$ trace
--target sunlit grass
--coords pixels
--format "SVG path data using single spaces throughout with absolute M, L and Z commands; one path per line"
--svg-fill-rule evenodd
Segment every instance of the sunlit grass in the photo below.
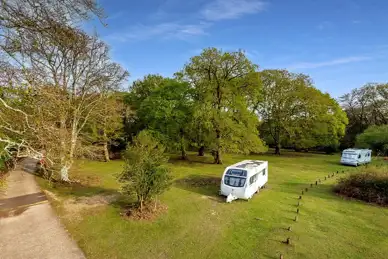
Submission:
M 102 209 L 86 211 L 80 221 L 63 220 L 69 231 L 89 258 L 279 258 L 280 252 L 288 258 L 385 258 L 388 253 L 388 209 L 370 205 L 362 202 L 345 200 L 332 192 L 332 188 L 339 176 L 324 181 L 324 177 L 337 171 L 347 170 L 351 174 L 354 168 L 344 167 L 338 164 L 339 155 L 330 156 L 313 154 L 289 153 L 284 156 L 263 155 L 259 156 L 228 155 L 224 157 L 224 165 L 212 165 L 210 157 L 200 158 L 191 153 L 191 163 L 172 159 L 169 165 L 176 180 L 172 187 L 159 199 L 168 206 L 168 211 L 154 222 L 134 221 L 123 220 L 120 215 L 121 208 L 115 203 L 106 206 Z M 250 201 L 236 201 L 228 205 L 218 195 L 219 186 L 213 180 L 206 184 L 207 180 L 221 177 L 225 166 L 246 159 L 269 160 L 269 179 L 268 188 L 262 191 Z M 115 176 L 122 169 L 122 162 L 114 161 L 110 163 L 79 161 L 73 173 L 73 177 L 82 179 L 88 186 L 60 188 L 54 189 L 57 194 L 64 197 L 90 196 L 98 194 L 116 193 L 119 189 Z M 303 196 L 297 221 L 295 221 L 298 198 L 305 187 L 310 189 Z M 310 183 L 315 183 L 319 178 L 323 182 L 316 187 L 310 188 Z M 291 246 L 282 243 L 288 236 L 291 240 Z M 202 180 L 197 185 L 192 179 Z M 60 214 L 64 213 L 63 209 L 57 209 Z M 291 226 L 291 232 L 286 229 Z

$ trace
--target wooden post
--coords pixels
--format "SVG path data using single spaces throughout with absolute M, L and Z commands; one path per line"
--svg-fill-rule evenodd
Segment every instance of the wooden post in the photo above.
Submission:
M 303 196 L 304 192 L 302 189 L 302 194 Z
M 287 230 L 290 231 L 291 231 L 291 226 L 289 226 Z
M 317 182 L 316 180 L 315 185 L 318 185 L 318 181 Z
M 300 202 L 298 200 L 297 206 L 300 206 Z
M 305 188 L 305 191 L 308 192 L 308 188 Z
M 297 214 L 299 214 L 299 208 L 297 208 Z
M 311 189 L 313 186 L 313 184 L 310 184 Z
M 302 196 L 299 196 L 299 200 L 303 199 L 302 198 Z
M 296 222 L 298 220 L 298 216 L 295 216 L 294 221 Z
M 336 174 L 340 173 L 338 172 L 340 171 L 336 171 Z
M 291 242 L 290 238 L 287 238 L 286 243 L 288 245 L 292 244 L 291 243 Z

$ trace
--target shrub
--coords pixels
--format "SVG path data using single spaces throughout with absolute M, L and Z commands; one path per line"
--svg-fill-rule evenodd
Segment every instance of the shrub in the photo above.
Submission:
M 372 202 L 381 205 L 388 205 L 388 167 L 370 167 L 368 168 L 363 168 L 361 172 L 349 176 L 345 178 L 340 179 L 339 182 L 335 188 L 335 191 L 340 194 L 368 202 Z
M 141 131 L 134 139 L 132 145 L 129 145 L 124 154 L 125 165 L 123 171 L 119 176 L 119 181 L 124 183 L 123 189 L 124 193 L 130 195 L 134 194 L 137 198 L 137 204 L 141 213 L 143 210 L 143 206 L 148 204 L 153 198 L 162 193 L 169 187 L 171 178 L 168 168 L 164 165 L 168 162 L 168 157 L 164 155 L 164 148 L 148 131 Z
M 370 148 L 374 150 L 377 154 L 377 155 L 388 156 L 388 125 L 375 126 L 375 125 L 370 127 L 361 134 L 357 136 L 357 141 L 356 146 L 359 147 L 366 148 Z

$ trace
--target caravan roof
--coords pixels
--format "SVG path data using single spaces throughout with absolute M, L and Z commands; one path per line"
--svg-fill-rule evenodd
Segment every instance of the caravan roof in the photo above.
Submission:
M 268 162 L 264 161 L 252 160 L 245 160 L 238 163 L 228 166 L 230 168 L 248 169 L 250 168 L 257 167 Z
M 371 151 L 368 149 L 358 149 L 351 148 L 343 150 L 344 153 L 353 153 L 363 151 Z

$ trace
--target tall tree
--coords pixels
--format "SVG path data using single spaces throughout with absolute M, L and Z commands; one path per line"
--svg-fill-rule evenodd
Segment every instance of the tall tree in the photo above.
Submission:
M 20 144 L 20 139 L 25 147 L 28 142 L 31 148 L 44 148 L 46 152 L 50 150 L 48 141 L 44 146 L 34 143 L 35 135 L 45 136 L 43 132 L 36 132 L 44 129 L 37 126 L 44 122 L 44 128 L 50 128 L 53 134 L 49 139 L 61 142 L 52 144 L 52 148 L 60 151 L 51 153 L 60 161 L 54 163 L 59 165 L 62 180 L 68 181 L 68 170 L 72 164 L 79 134 L 98 106 L 105 98 L 106 94 L 117 88 L 128 74 L 117 64 L 110 61 L 109 54 L 109 48 L 95 36 L 90 36 L 75 27 L 77 19 L 87 18 L 90 10 L 98 12 L 94 1 L 74 1 L 68 0 L 58 1 L 32 1 L 24 0 L 25 6 L 17 1 L 12 1 L 4 3 L 0 14 L 5 17 L 1 26 L 4 37 L 0 44 L 3 56 L 7 57 L 4 67 L 16 72 L 21 79 L 10 78 L 6 84 L 8 88 L 15 89 L 19 94 L 27 88 L 38 95 L 45 96 L 54 103 L 40 106 L 35 102 L 30 102 L 31 108 L 23 110 L 9 105 L 10 100 L 21 100 L 26 97 L 21 95 L 6 99 L 2 99 L 3 107 L 14 112 L 18 112 L 22 119 L 19 128 L 23 128 L 15 145 Z M 44 113 L 51 114 L 45 120 L 30 121 L 41 117 L 37 116 Z M 5 134 L 11 134 L 11 130 L 7 129 Z M 10 138 L 5 139 L 9 142 L 13 140 Z M 48 118 L 53 119 L 48 123 Z M 3 125 L 8 125 L 6 120 Z M 46 157 L 51 157 L 47 152 Z M 19 15 L 16 19 L 13 15 Z
M 340 137 L 343 135 L 345 126 L 347 122 L 346 116 L 341 110 L 338 104 L 327 94 L 323 94 L 318 90 L 312 86 L 312 81 L 308 76 L 301 74 L 294 74 L 284 70 L 265 70 L 260 73 L 263 86 L 262 95 L 262 99 L 258 101 L 255 107 L 261 121 L 261 132 L 265 140 L 269 143 L 275 145 L 275 154 L 280 154 L 281 145 L 285 144 L 299 148 L 307 148 L 322 145 L 336 145 Z
M 340 103 L 345 110 L 349 119 L 349 124 L 346 130 L 346 135 L 342 143 L 344 147 L 353 147 L 356 140 L 356 136 L 372 125 L 377 125 L 388 124 L 388 84 L 369 83 L 362 87 L 357 89 L 353 89 L 351 92 L 340 97 Z
M 151 75 L 146 75 L 143 79 L 139 79 L 133 82 L 129 92 L 124 98 L 124 103 L 132 112 L 128 113 L 125 119 L 125 131 L 127 139 L 131 140 L 133 136 L 137 135 L 138 133 L 147 128 L 147 123 L 140 118 L 137 113 L 141 106 L 143 101 L 150 96 L 152 92 L 161 87 L 165 79 L 163 76 L 157 75 L 149 74 Z
M 194 88 L 194 117 L 203 121 L 203 125 L 209 133 L 209 140 L 213 154 L 215 163 L 222 164 L 222 152 L 258 152 L 264 150 L 264 145 L 258 136 L 257 127 L 257 119 L 252 110 L 249 109 L 250 101 L 259 97 L 259 89 L 260 85 L 256 70 L 258 68 L 247 59 L 242 51 L 232 52 L 224 52 L 214 48 L 204 49 L 199 56 L 192 57 L 189 63 L 186 64 L 182 72 L 176 75 L 181 78 L 188 81 Z
M 126 111 L 123 101 L 124 93 L 117 92 L 107 95 L 104 101 L 99 103 L 85 127 L 81 132 L 83 140 L 87 144 L 85 150 L 88 154 L 90 150 L 89 150 L 88 146 L 92 146 L 102 147 L 103 158 L 106 162 L 110 162 L 110 148 L 118 143 L 124 142 L 124 122 Z M 93 157 L 95 152 L 95 151 L 92 147 L 91 151 Z M 101 149 L 97 148 L 98 153 L 100 153 Z
M 180 150 L 182 159 L 187 159 L 186 147 L 188 143 L 188 128 L 192 115 L 192 97 L 190 87 L 188 83 L 166 78 L 159 85 L 159 86 L 150 92 L 148 97 L 143 100 L 137 112 L 137 117 L 146 125 L 148 129 L 156 131 L 163 136 L 165 145 L 171 149 L 177 148 Z

